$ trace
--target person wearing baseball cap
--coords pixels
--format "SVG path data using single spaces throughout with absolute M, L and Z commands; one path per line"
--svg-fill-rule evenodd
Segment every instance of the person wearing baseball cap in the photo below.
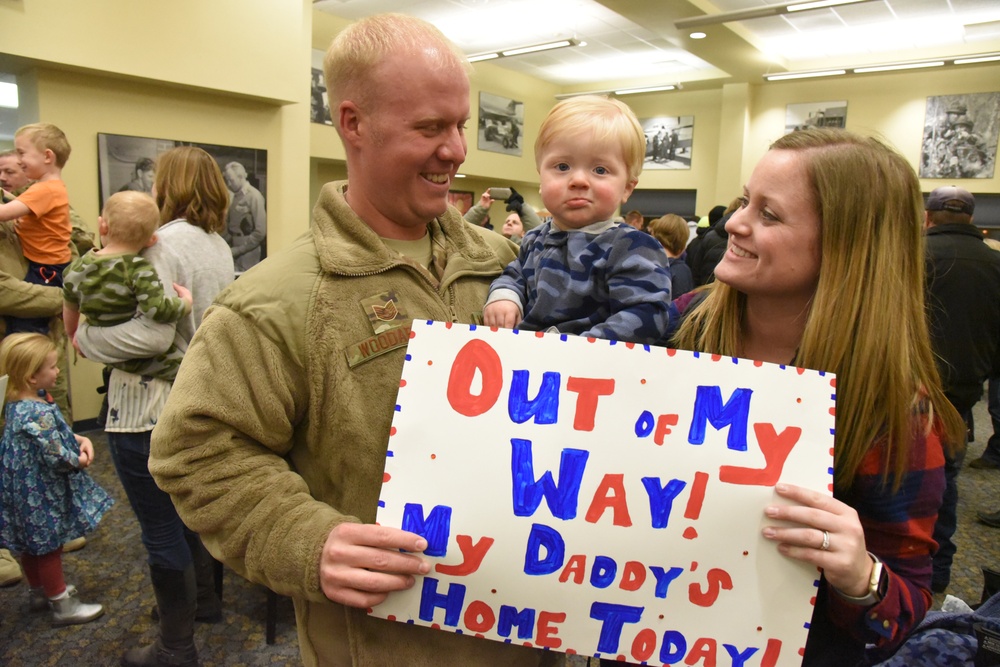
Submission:
M 955 186 L 943 186 L 931 192 L 925 203 L 926 277 L 930 332 L 945 395 L 969 425 L 973 407 L 981 397 L 983 382 L 1000 371 L 1000 342 L 996 333 L 1000 330 L 1000 254 L 983 243 L 983 233 L 971 222 L 976 202 L 971 192 Z M 947 457 L 945 468 L 946 484 L 944 497 L 933 536 L 940 546 L 933 559 L 932 591 L 943 592 L 949 584 L 951 564 L 956 548 L 952 539 L 956 526 L 956 511 L 958 498 L 957 477 L 965 455 L 962 450 L 953 458 Z
M 943 186 L 932 191 L 927 200 L 925 207 L 926 211 L 948 211 L 954 213 L 968 215 L 968 220 L 954 220 L 957 224 L 971 223 L 975 205 L 974 196 L 966 190 L 955 186 Z M 928 216 L 928 223 L 931 217 Z

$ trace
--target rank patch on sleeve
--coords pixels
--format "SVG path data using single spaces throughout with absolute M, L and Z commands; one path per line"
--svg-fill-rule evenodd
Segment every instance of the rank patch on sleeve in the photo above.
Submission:
M 361 304 L 369 319 L 375 334 L 383 333 L 391 329 L 399 327 L 409 323 L 411 319 L 405 309 L 400 303 L 395 291 L 391 290 L 362 300 Z

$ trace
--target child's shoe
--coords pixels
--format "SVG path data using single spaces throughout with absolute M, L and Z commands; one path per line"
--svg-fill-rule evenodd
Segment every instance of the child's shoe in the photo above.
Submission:
M 68 590 L 56 598 L 49 598 L 49 605 L 52 611 L 52 621 L 54 626 L 61 626 L 86 623 L 94 620 L 104 613 L 103 607 L 98 604 L 89 604 L 83 603 L 74 595 L 70 595 Z
M 33 587 L 29 589 L 29 613 L 41 612 L 49 610 L 49 601 L 42 587 Z M 66 594 L 69 596 L 75 596 L 77 592 L 75 586 L 70 584 L 66 586 Z

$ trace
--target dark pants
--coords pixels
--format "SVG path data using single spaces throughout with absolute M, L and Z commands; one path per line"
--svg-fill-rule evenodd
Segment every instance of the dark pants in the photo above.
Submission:
M 945 488 L 941 506 L 933 533 L 933 539 L 938 543 L 938 549 L 933 558 L 932 588 L 937 592 L 943 591 L 950 582 L 950 571 L 957 548 L 952 539 L 957 527 L 957 515 L 958 491 L 957 478 L 965 457 L 967 443 L 963 442 L 960 450 L 953 455 L 945 454 Z M 972 414 L 962 413 L 963 418 L 968 424 Z
M 108 433 L 108 441 L 113 462 L 120 480 L 141 527 L 142 541 L 148 553 L 148 563 L 152 566 L 172 570 L 183 571 L 192 564 L 192 556 L 185 534 L 194 535 L 183 523 L 177 513 L 169 496 L 157 486 L 148 469 L 151 431 L 138 433 Z
M 985 449 L 982 455 L 982 458 L 992 463 L 1000 465 L 1000 377 L 989 378 L 988 387 L 988 408 L 992 424 L 993 432 L 989 439 Z
M 24 281 L 31 284 L 63 288 L 63 271 L 69 264 L 41 264 L 28 260 L 29 267 Z M 9 316 L 5 317 L 7 334 L 16 333 L 37 333 L 48 335 L 50 318 L 45 317 L 37 318 L 25 318 Z

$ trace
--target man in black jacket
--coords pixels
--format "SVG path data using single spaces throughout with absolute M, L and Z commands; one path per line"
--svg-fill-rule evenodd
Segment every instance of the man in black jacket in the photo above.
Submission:
M 973 406 L 980 399 L 984 381 L 1000 369 L 1000 255 L 983 243 L 983 234 L 972 223 L 975 202 L 972 194 L 958 187 L 948 186 L 935 189 L 928 197 L 925 216 L 927 264 L 927 290 L 930 332 L 946 396 L 968 423 Z M 933 560 L 932 591 L 943 592 L 949 583 L 951 562 L 956 548 L 951 539 L 956 527 L 957 477 L 964 455 L 964 450 L 946 460 L 946 490 L 933 536 L 940 546 Z

